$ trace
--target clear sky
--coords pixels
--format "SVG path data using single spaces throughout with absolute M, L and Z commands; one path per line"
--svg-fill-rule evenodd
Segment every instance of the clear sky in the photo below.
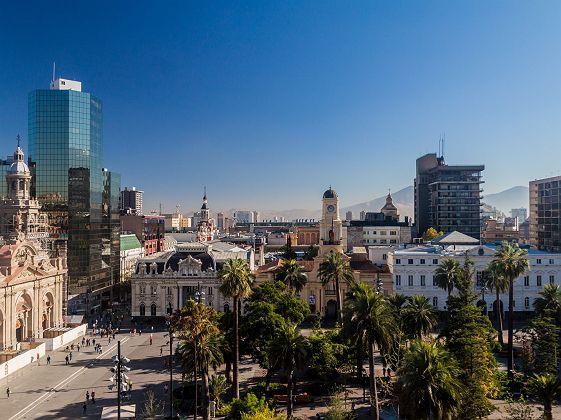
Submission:
M 561 1 L 269 1 L 177 1 L 4 2 L 0 16 L 0 154 L 12 153 L 16 134 L 27 137 L 27 93 L 36 88 L 47 88 L 55 60 L 58 76 L 83 81 L 83 88 L 104 101 L 104 166 L 122 174 L 123 184 L 144 189 L 147 209 L 155 209 L 161 200 L 166 211 L 173 211 L 177 202 L 185 210 L 199 207 L 203 184 L 207 186 L 211 207 L 272 209 L 317 208 L 323 190 L 331 184 L 339 192 L 344 206 L 364 201 L 411 184 L 417 156 L 437 150 L 439 134 L 445 133 L 447 163 L 485 163 L 485 192 L 493 193 L 536 178 L 561 174 Z

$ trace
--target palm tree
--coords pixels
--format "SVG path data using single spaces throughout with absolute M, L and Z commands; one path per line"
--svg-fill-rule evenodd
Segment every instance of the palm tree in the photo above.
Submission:
M 514 322 L 514 280 L 529 269 L 528 259 L 526 257 L 527 251 L 522 249 L 516 244 L 512 244 L 503 242 L 494 257 L 493 264 L 496 264 L 496 268 L 498 275 L 502 276 L 508 281 L 509 287 L 509 306 L 508 329 L 508 361 L 507 365 L 509 378 L 512 383 L 514 376 L 513 340 Z
M 448 351 L 434 343 L 427 343 L 416 339 L 411 345 L 405 356 L 402 364 L 398 371 L 399 378 L 398 383 L 401 390 L 400 394 L 403 406 L 417 419 L 426 420 L 433 418 L 441 419 L 455 414 L 460 404 L 463 389 L 462 382 L 458 379 L 460 372 L 456 362 Z
M 486 271 L 485 286 L 494 291 L 496 296 L 495 304 L 496 326 L 498 334 L 499 343 L 503 346 L 503 312 L 501 307 L 500 294 L 504 293 L 508 290 L 509 284 L 508 280 L 498 272 L 497 264 L 492 261 L 488 266 Z
M 251 294 L 251 286 L 253 282 L 253 276 L 248 265 L 244 260 L 238 259 L 229 259 L 224 264 L 223 268 L 219 273 L 219 277 L 222 283 L 220 287 L 220 291 L 223 295 L 233 299 L 234 342 L 233 345 L 233 390 L 234 398 L 239 398 L 239 382 L 238 375 L 239 371 L 238 367 L 239 357 L 239 308 L 240 300 L 247 297 Z
M 300 293 L 307 282 L 308 278 L 307 278 L 306 274 L 301 271 L 301 265 L 294 259 L 290 259 L 288 260 L 284 260 L 281 266 L 277 275 L 277 279 L 283 281 L 289 288 L 293 289 L 296 293 Z
M 547 284 L 542 292 L 539 293 L 539 297 L 535 299 L 533 304 L 535 311 L 538 315 L 544 315 L 548 313 L 552 314 L 555 319 L 559 322 L 561 321 L 561 288 L 556 284 Z
M 371 403 L 372 415 L 375 419 L 379 419 L 379 412 L 375 370 L 374 345 L 377 345 L 380 350 L 387 350 L 391 347 L 393 335 L 396 328 L 393 311 L 383 296 L 365 283 L 362 282 L 355 285 L 348 294 L 345 302 L 347 322 L 343 325 L 354 338 L 355 344 L 363 340 L 367 343 L 368 351 Z
M 294 378 L 294 373 L 296 369 L 304 368 L 308 353 L 308 342 L 306 338 L 301 335 L 296 325 L 286 321 L 272 340 L 268 349 L 269 357 L 271 364 L 283 370 L 287 376 L 287 388 L 288 392 L 287 411 L 287 418 L 292 420 L 293 414 L 293 400 Z
M 214 309 L 203 304 L 198 304 L 191 299 L 186 302 L 185 306 L 177 311 L 172 317 L 173 330 L 177 333 L 181 343 L 178 348 L 178 354 L 180 358 L 184 375 L 193 373 L 195 380 L 195 411 L 197 403 L 197 375 L 201 374 L 203 381 L 203 418 L 206 420 L 210 418 L 210 402 L 208 381 L 209 375 L 209 366 L 215 370 L 223 361 L 220 344 L 219 328 L 216 323 L 217 315 Z
M 448 258 L 442 261 L 439 265 L 435 272 L 437 286 L 442 289 L 447 291 L 448 295 L 448 302 L 450 299 L 450 297 L 454 288 L 455 282 L 459 274 L 461 268 L 459 263 L 456 259 Z M 450 313 L 450 307 L 447 301 L 448 313 Z
M 551 374 L 539 375 L 536 374 L 530 384 L 530 390 L 534 397 L 542 403 L 544 407 L 544 420 L 553 420 L 552 411 L 552 402 L 561 395 L 561 380 L 556 376 Z
M 334 252 L 330 252 L 319 265 L 318 276 L 323 286 L 330 282 L 333 282 L 335 286 L 337 306 L 337 321 L 342 324 L 342 314 L 343 310 L 340 285 L 341 280 L 345 281 L 348 285 L 352 285 L 355 282 L 352 270 L 349 263 L 341 253 Z
M 216 409 L 220 409 L 221 403 L 221 396 L 230 388 L 230 384 L 228 384 L 227 378 L 223 375 L 214 375 L 209 379 L 210 396 L 211 400 L 216 402 Z
M 437 317 L 434 309 L 428 298 L 422 295 L 415 295 L 408 301 L 403 310 L 403 322 L 405 327 L 408 332 L 410 337 L 420 339 L 429 334 L 437 322 Z

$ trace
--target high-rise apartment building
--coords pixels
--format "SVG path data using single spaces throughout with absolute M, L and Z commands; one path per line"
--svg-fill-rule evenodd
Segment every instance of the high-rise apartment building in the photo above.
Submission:
M 29 162 L 32 173 L 32 193 L 40 202 L 49 219 L 49 223 L 56 227 L 58 240 L 67 240 L 68 264 L 68 294 L 79 295 L 78 307 L 69 310 L 91 310 L 109 299 L 109 288 L 119 280 L 119 204 L 120 176 L 102 168 L 102 102 L 90 93 L 82 92 L 80 82 L 62 79 L 51 82 L 50 89 L 41 89 L 30 92 L 28 100 Z
M 527 218 L 527 209 L 525 208 L 513 208 L 515 209 L 511 209 L 510 213 L 512 218 L 516 218 L 517 219 L 519 224 L 523 223 Z
M 436 153 L 431 153 L 416 159 L 416 177 L 414 181 L 415 193 L 414 208 L 416 225 L 418 234 L 422 235 L 430 226 L 446 233 L 457 231 L 478 239 L 480 238 L 480 211 L 482 187 L 482 177 L 481 172 L 485 169 L 484 165 L 447 165 L 442 157 L 437 157 Z
M 136 187 L 125 187 L 121 192 L 121 211 L 128 213 L 143 215 L 143 191 L 137 190 Z
M 550 252 L 561 252 L 561 176 L 560 176 L 531 181 L 529 184 L 529 196 L 530 210 L 529 223 L 530 243 L 533 247 Z

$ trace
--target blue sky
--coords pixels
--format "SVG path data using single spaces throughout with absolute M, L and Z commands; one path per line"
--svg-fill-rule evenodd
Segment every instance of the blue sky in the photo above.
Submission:
M 160 201 L 168 212 L 179 202 L 183 210 L 198 208 L 204 184 L 214 209 L 240 208 L 281 209 L 318 207 L 322 191 L 331 184 L 340 194 L 344 206 L 364 201 L 411 184 L 417 156 L 437 150 L 439 134 L 446 133 L 446 156 L 448 163 L 485 163 L 485 190 L 490 194 L 536 178 L 561 174 L 561 2 L 557 1 L 351 1 L 257 1 L 235 2 L 143 2 L 37 2 L 33 5 L 4 4 L 0 16 L 0 154 L 11 154 L 17 132 L 27 138 L 27 92 L 48 86 L 54 60 L 60 77 L 81 80 L 84 88 L 104 101 L 104 166 L 121 173 L 124 185 L 134 185 L 145 190 L 146 209 L 155 209 Z

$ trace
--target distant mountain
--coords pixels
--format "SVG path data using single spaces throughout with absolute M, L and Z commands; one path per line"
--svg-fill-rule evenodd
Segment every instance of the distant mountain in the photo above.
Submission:
M 514 208 L 529 208 L 529 188 L 525 186 L 516 186 L 494 194 L 484 195 L 483 202 L 496 208 L 504 213 L 508 216 L 510 215 L 510 210 Z
M 405 217 L 403 216 L 413 217 L 414 211 L 414 186 L 408 186 L 392 194 L 393 202 L 398 209 L 400 216 Z M 361 211 L 372 212 L 379 212 L 386 202 L 386 195 L 385 195 L 369 201 L 357 204 L 347 207 L 341 209 L 341 218 L 345 219 L 345 213 L 350 210 L 353 214 L 353 219 L 358 219 Z

